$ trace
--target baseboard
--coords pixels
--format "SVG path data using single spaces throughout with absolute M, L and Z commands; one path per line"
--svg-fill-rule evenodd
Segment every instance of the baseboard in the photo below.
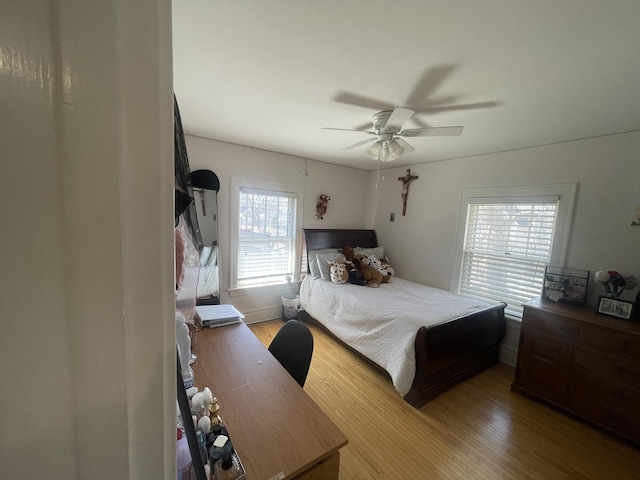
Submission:
M 258 323 L 275 319 L 282 319 L 282 313 L 281 306 L 276 306 L 278 307 L 273 307 L 260 309 L 249 311 L 241 311 L 245 315 L 244 322 L 248 324 Z
M 503 347 L 499 348 L 499 362 L 503 363 L 512 367 L 516 367 L 517 359 L 517 352 Z

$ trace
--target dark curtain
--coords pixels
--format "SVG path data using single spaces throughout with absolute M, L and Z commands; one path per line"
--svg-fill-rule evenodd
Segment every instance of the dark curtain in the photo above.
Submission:
M 175 219 L 177 224 L 179 216 L 182 214 L 186 222 L 193 241 L 199 250 L 202 248 L 203 244 L 200 233 L 194 200 L 193 192 L 190 175 L 190 171 L 187 152 L 179 109 L 177 101 L 174 93 L 174 148 L 175 192 Z

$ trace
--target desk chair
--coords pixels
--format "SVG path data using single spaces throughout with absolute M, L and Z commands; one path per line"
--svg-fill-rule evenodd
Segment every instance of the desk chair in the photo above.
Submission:
M 273 339 L 268 349 L 279 362 L 298 383 L 303 388 L 308 372 L 312 356 L 314 343 L 312 334 L 305 324 L 296 320 L 288 320 L 281 328 Z

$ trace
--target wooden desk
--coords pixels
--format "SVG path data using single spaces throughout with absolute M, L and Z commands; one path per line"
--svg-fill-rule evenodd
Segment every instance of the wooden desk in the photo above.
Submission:
M 199 332 L 194 352 L 198 357 L 192 367 L 195 374 L 195 384 L 200 390 L 207 385 L 219 401 L 220 411 L 233 443 L 245 467 L 248 479 L 270 479 L 282 471 L 287 479 L 338 479 L 339 463 L 339 448 L 347 444 L 347 439 L 331 420 L 293 379 L 243 322 L 232 325 L 210 329 L 206 328 Z

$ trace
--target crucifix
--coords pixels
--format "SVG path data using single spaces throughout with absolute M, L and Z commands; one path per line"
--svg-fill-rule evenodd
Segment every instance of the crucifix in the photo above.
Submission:
M 403 184 L 402 187 L 402 192 L 401 194 L 403 202 L 403 210 L 402 215 L 406 217 L 406 209 L 407 199 L 409 191 L 409 186 L 412 181 L 420 178 L 416 175 L 412 175 L 408 168 L 405 176 L 397 178 L 400 182 L 401 180 Z

